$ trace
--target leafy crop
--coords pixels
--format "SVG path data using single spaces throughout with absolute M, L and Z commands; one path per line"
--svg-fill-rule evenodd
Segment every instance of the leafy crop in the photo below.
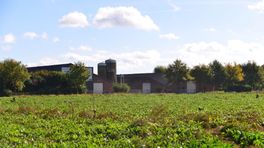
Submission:
M 260 94 L 257 99 L 255 93 L 220 93 L 192 94 L 193 95 L 182 94 L 152 94 L 148 95 L 138 94 L 85 95 L 67 95 L 17 96 L 15 99 L 10 97 L 0 98 L 0 139 L 1 147 L 238 147 L 264 147 L 264 94 Z

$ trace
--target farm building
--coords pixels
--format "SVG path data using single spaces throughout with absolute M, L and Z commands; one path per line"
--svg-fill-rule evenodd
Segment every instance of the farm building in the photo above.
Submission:
M 86 92 L 99 94 L 104 93 L 112 93 L 113 89 L 112 87 L 113 83 L 125 83 L 129 85 L 131 89 L 130 92 L 133 93 L 188 93 L 192 93 L 205 91 L 211 91 L 211 86 L 205 86 L 195 83 L 195 81 L 187 81 L 176 84 L 169 83 L 166 78 L 165 74 L 157 73 L 149 73 L 127 74 L 116 74 L 116 61 L 112 59 L 109 59 L 103 62 L 97 64 L 98 74 L 94 74 L 93 67 L 86 67 L 90 72 L 90 76 L 87 82 L 88 90 Z M 66 63 L 68 64 L 51 65 L 45 66 L 29 67 L 27 68 L 29 72 L 40 71 L 40 70 L 57 71 L 68 72 L 72 63 Z
M 116 61 L 111 59 L 110 59 L 98 64 L 98 75 L 94 74 L 93 79 L 93 92 L 96 93 L 111 93 L 113 92 L 112 85 L 114 83 L 125 83 L 129 85 L 131 89 L 130 92 L 133 93 L 159 93 L 163 92 L 174 93 L 195 93 L 196 91 L 196 85 L 194 81 L 189 81 L 183 82 L 179 84 L 170 84 L 167 80 L 164 74 L 156 73 L 151 73 L 129 74 L 121 74 L 117 75 L 116 72 Z
M 71 63 L 67 63 L 65 64 L 49 65 L 43 66 L 27 67 L 27 69 L 29 72 L 33 72 L 45 70 L 50 71 L 60 71 L 65 73 L 69 71 L 70 70 L 70 66 L 74 65 Z M 90 76 L 87 81 L 87 88 L 89 89 L 86 91 L 92 93 L 93 91 L 93 67 L 86 67 L 88 70 L 90 74 Z

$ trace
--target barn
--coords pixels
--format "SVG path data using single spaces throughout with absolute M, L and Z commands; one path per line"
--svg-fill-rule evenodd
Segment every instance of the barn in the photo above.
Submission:
M 65 73 L 69 71 L 71 66 L 74 64 L 71 63 L 65 63 L 65 64 L 49 65 L 42 66 L 28 67 L 27 68 L 28 71 L 31 72 L 41 71 L 45 70 L 50 71 L 60 71 Z M 90 74 L 89 74 L 90 76 L 87 81 L 87 92 L 92 93 L 93 91 L 93 67 L 86 67 Z
M 146 73 L 124 74 L 117 74 L 116 71 L 117 63 L 116 65 L 116 60 L 109 59 L 97 64 L 98 73 L 94 74 L 93 67 L 87 67 L 90 73 L 90 76 L 87 82 L 88 93 L 102 94 L 103 93 L 113 93 L 113 89 L 112 87 L 113 83 L 125 83 L 129 85 L 131 89 L 130 92 L 133 93 L 194 93 L 199 91 L 201 85 L 196 85 L 195 81 L 186 81 L 176 84 L 168 82 L 166 78 L 165 74 L 157 73 Z M 44 70 L 53 71 L 57 71 L 68 72 L 70 68 L 73 64 L 71 63 L 65 63 L 67 64 L 49 65 L 45 66 L 27 67 L 28 71 L 31 72 Z

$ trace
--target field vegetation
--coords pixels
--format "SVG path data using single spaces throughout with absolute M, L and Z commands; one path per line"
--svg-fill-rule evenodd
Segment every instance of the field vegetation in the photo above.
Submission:
M 31 96 L 4 97 L 0 99 L 0 139 L 1 147 L 82 147 L 178 147 L 264 147 L 264 94 L 248 93 L 220 93 L 182 94 L 152 94 L 148 95 L 138 94 L 85 95 L 53 95 Z

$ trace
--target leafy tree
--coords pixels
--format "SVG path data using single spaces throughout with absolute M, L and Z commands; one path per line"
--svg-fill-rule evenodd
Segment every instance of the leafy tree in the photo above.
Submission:
M 242 81 L 244 80 L 243 69 L 242 71 L 241 65 L 233 64 L 235 65 L 228 64 L 225 66 L 226 76 L 226 84 L 227 86 L 231 86 L 237 84 Z
M 219 62 L 220 61 L 215 60 L 213 62 L 209 64 L 209 69 L 210 67 L 212 77 L 212 81 L 214 88 L 215 89 L 220 90 L 218 89 L 222 89 L 224 83 L 226 78 L 226 74 L 224 66 Z
M 158 73 L 165 74 L 167 69 L 166 67 L 162 66 L 158 66 L 154 68 L 154 73 Z
M 12 59 L 8 59 L 1 62 L 0 63 L 0 94 L 2 94 L 7 90 L 15 92 L 22 91 L 22 90 L 24 87 L 24 83 L 29 77 L 30 76 L 25 66 L 20 62 L 16 61 Z
M 69 82 L 73 85 L 76 91 L 76 93 L 80 93 L 78 92 L 82 91 L 86 89 L 86 82 L 89 77 L 89 72 L 87 68 L 85 67 L 84 63 L 79 62 L 77 63 L 76 63 L 70 67 L 70 69 L 68 73 Z
M 204 92 L 206 90 L 204 90 L 205 85 L 211 84 L 210 83 L 212 78 L 212 74 L 210 70 L 209 66 L 205 65 L 201 65 L 197 66 L 193 67 L 193 68 L 190 73 L 193 78 L 194 76 L 195 81 L 199 83 L 201 86 Z
M 65 73 L 58 71 L 38 71 L 31 73 L 31 75 L 30 80 L 27 81 L 25 91 L 30 93 L 43 94 L 53 94 L 68 93 L 72 93 L 73 91 L 71 89 L 72 86 L 69 84 L 67 76 Z
M 264 78 L 264 72 L 262 67 L 257 65 L 255 62 L 250 62 L 250 61 L 247 63 L 242 65 L 242 67 L 244 75 L 244 83 L 248 84 L 249 85 L 255 89 L 261 85 L 263 84 Z
M 167 79 L 171 82 L 174 83 L 182 82 L 183 81 L 188 80 L 190 76 L 189 75 L 189 68 L 188 70 L 187 65 L 180 60 L 178 60 L 178 59 L 174 61 L 173 64 L 170 64 L 167 69 L 166 74 Z

